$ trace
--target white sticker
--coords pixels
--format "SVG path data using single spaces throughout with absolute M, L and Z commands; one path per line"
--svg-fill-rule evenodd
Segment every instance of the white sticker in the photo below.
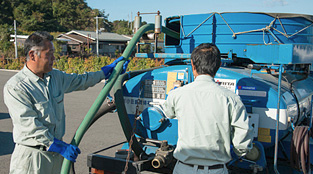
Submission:
M 247 113 L 247 115 L 249 118 L 249 125 L 253 128 L 253 132 L 252 130 L 254 137 L 258 137 L 259 120 L 259 114 L 255 114 Z
M 166 101 L 162 99 L 150 98 L 143 98 L 139 99 L 139 104 L 138 102 L 138 98 L 136 97 L 130 97 L 124 96 L 125 105 L 127 113 L 128 114 L 135 114 L 137 105 L 140 113 L 145 109 L 150 106 L 155 105 L 161 105 Z
M 261 97 L 266 97 L 267 94 L 266 91 L 259 91 L 245 90 L 238 90 L 238 95 L 248 96 Z
M 177 79 L 182 80 L 184 79 L 184 73 L 178 73 L 178 75 Z
M 235 93 L 236 89 L 236 80 L 234 79 L 215 79 L 215 82 L 219 84 L 220 86 L 225 87 L 225 88 L 230 90 Z

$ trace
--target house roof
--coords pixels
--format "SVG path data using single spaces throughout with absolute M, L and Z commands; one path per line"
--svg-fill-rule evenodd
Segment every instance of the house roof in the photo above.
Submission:
M 76 37 L 72 37 L 71 35 L 60 34 L 57 39 L 67 39 L 75 41 L 80 43 L 84 43 L 84 41 L 82 41 L 81 36 L 78 40 Z
M 16 35 L 17 39 L 25 39 L 25 40 L 30 36 L 28 35 Z M 71 41 L 69 39 L 61 38 L 56 38 L 56 40 L 63 41 Z M 14 41 L 15 35 L 13 34 L 9 36 L 12 38 L 14 38 L 9 41 L 15 42 Z M 60 36 L 62 36 L 61 34 Z
M 110 41 L 121 42 L 125 42 L 130 40 L 129 38 L 122 35 L 120 35 L 116 33 L 105 32 L 101 32 L 100 34 L 99 32 L 99 41 Z M 83 37 L 88 38 L 88 37 L 92 40 L 96 40 L 96 32 L 94 31 L 85 31 L 77 30 L 73 30 L 69 32 L 62 35 L 67 35 L 71 37 L 74 37 L 75 34 L 79 35 Z M 78 39 L 76 36 L 75 39 Z

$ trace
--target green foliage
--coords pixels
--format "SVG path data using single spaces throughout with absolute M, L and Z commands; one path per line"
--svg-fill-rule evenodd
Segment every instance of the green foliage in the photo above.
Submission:
M 23 68 L 25 63 L 26 63 L 26 59 L 25 57 L 16 59 L 6 59 L 2 57 L 1 59 L 0 57 L 0 68 L 3 69 L 19 70 Z
M 88 58 L 85 59 L 77 57 L 73 58 L 67 58 L 66 56 L 62 56 L 56 60 L 54 64 L 54 68 L 64 71 L 68 73 L 76 73 L 81 74 L 85 72 L 93 72 L 98 71 L 104 66 L 112 63 L 112 62 L 116 59 L 105 56 L 100 57 L 92 56 Z M 153 67 L 160 66 L 164 63 L 163 59 L 150 59 L 130 58 L 130 62 L 127 70 L 130 71 L 145 69 Z
M 13 34 L 12 28 L 9 25 L 5 24 L 4 25 L 0 25 L 0 55 L 3 57 L 14 57 L 14 47 L 12 43 L 10 41 L 10 34 Z
M 13 11 L 11 0 L 1 0 L 0 3 L 0 25 L 5 24 L 12 24 L 13 22 L 13 15 L 12 11 Z
M 112 62 L 116 59 L 105 56 L 101 57 L 92 56 L 88 58 L 84 59 L 79 57 L 70 58 L 66 56 L 62 56 L 55 59 L 54 68 L 64 71 L 68 73 L 76 73 L 81 74 L 85 72 L 93 72 L 98 71 L 104 66 L 112 63 Z M 129 63 L 127 71 L 130 71 L 146 69 L 163 65 L 164 62 L 163 59 L 155 59 L 145 58 L 147 59 L 139 58 L 130 58 L 130 63 Z M 7 60 L 3 58 L 0 58 L 0 68 L 5 69 L 11 69 L 18 70 L 22 69 L 27 59 L 23 58 L 22 58 Z
M 70 30 L 81 30 L 94 31 L 96 24 L 95 16 L 103 17 L 103 19 L 99 19 L 99 28 L 104 28 L 106 32 L 115 32 L 115 33 L 128 35 L 132 34 L 128 21 L 122 20 L 118 20 L 111 23 L 108 19 L 109 14 L 106 14 L 104 10 L 94 9 L 90 8 L 84 0 L 0 0 L 0 57 L 11 58 L 15 57 L 14 54 L 14 43 L 10 41 L 10 34 L 14 34 L 13 27 L 13 19 L 17 20 L 17 35 L 29 35 L 35 31 L 47 31 L 56 37 L 60 34 Z M 60 42 L 55 41 L 54 45 L 56 49 L 56 56 L 59 57 L 59 52 L 61 51 Z M 24 55 L 22 48 L 18 48 L 18 56 Z M 117 51 L 115 55 L 122 54 Z M 88 54 L 81 56 L 90 56 Z M 144 25 L 146 21 L 141 24 Z
M 16 1 L 16 7 L 15 5 L 13 11 L 14 19 L 15 19 L 19 22 L 19 26 L 23 29 L 29 31 L 43 30 L 48 31 L 55 31 L 57 24 L 55 19 L 53 16 L 53 12 L 52 5 L 51 1 L 45 0 L 19 0 L 21 1 Z
M 136 58 L 137 57 L 129 59 L 131 60 L 128 66 L 128 69 L 126 70 L 130 71 L 146 69 L 154 67 L 156 67 L 160 66 L 164 64 L 164 59 L 159 59 L 143 58 Z
M 128 21 L 122 20 L 115 20 L 113 23 L 113 32 L 119 34 L 131 35 L 132 34 L 132 30 L 130 28 Z
M 52 2 L 53 16 L 53 17 L 57 19 L 58 25 L 58 29 L 53 31 L 66 31 L 74 29 L 81 30 L 91 29 L 94 25 L 95 26 L 93 18 L 99 14 L 98 10 L 92 10 L 87 4 L 84 0 L 55 0 Z
M 145 45 L 140 45 L 140 53 L 148 53 L 152 51 L 150 51 L 151 49 L 151 45 L 149 44 L 143 44 Z
M 106 31 L 112 31 L 112 24 L 108 20 L 108 15 L 106 15 L 104 10 L 92 9 L 88 6 L 85 0 L 13 0 L 15 1 L 7 0 L 0 0 L 0 24 L 7 24 L 12 25 L 14 19 L 16 19 L 18 23 L 19 29 L 27 31 L 36 31 L 40 30 L 45 31 L 68 31 L 73 29 L 80 30 L 94 30 L 96 25 L 94 17 L 97 16 L 104 17 L 104 19 L 99 20 L 99 26 L 106 29 Z

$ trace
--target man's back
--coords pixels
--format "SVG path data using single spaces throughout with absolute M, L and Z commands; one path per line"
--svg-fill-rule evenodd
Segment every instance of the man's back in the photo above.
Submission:
M 247 122 L 244 106 L 240 100 L 239 96 L 215 83 L 212 77 L 207 75 L 199 75 L 194 82 L 175 90 L 171 91 L 165 104 L 165 111 L 169 117 L 177 116 L 178 122 L 178 136 L 179 134 L 178 143 L 173 156 L 184 163 L 202 165 L 214 165 L 228 162 L 231 158 L 230 153 L 230 146 L 232 137 L 231 132 L 231 125 L 240 125 L 244 135 L 249 129 Z M 167 106 L 174 106 L 174 114 L 168 114 Z M 246 140 L 245 145 L 249 144 L 250 140 Z M 241 132 L 235 132 L 240 135 Z

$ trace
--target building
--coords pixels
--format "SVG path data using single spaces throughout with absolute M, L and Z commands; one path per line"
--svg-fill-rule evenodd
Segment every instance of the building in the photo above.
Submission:
M 96 54 L 96 33 L 93 31 L 87 31 L 73 30 L 64 34 L 58 35 L 56 39 L 60 48 L 58 51 L 60 55 L 71 55 L 75 56 L 80 55 Z M 112 57 L 115 57 L 117 52 L 122 53 L 133 36 L 121 35 L 114 33 L 104 32 L 99 33 L 99 54 Z M 140 40 L 139 43 L 141 49 L 145 48 L 144 51 L 147 52 L 154 52 L 155 46 L 154 33 L 145 33 Z M 18 47 L 23 47 L 25 40 L 29 37 L 26 35 L 17 35 L 17 43 Z M 164 52 L 164 45 L 163 38 L 159 38 L 157 44 L 159 49 L 158 52 Z M 14 36 L 16 35 L 11 35 L 11 42 L 14 42 Z
M 28 35 L 16 35 L 17 44 L 18 47 L 24 47 L 24 43 L 25 41 L 28 37 Z M 9 40 L 11 41 L 9 42 L 14 42 L 15 36 L 15 35 L 10 35 L 11 38 L 14 38 Z
M 61 39 L 67 39 L 67 52 L 69 54 L 75 54 L 79 55 L 83 54 L 87 54 L 91 53 L 96 54 L 96 32 L 92 31 L 87 31 L 73 30 L 64 34 L 61 34 L 56 38 Z M 106 32 L 102 32 L 100 33 L 99 34 L 99 54 L 102 55 L 113 57 L 115 57 L 116 53 L 122 53 L 126 46 L 128 41 L 130 40 L 130 38 L 125 36 L 114 33 Z
M 62 55 L 66 55 L 67 53 L 67 42 L 71 41 L 68 39 L 57 38 L 56 40 L 59 41 L 61 41 L 60 46 L 61 47 L 60 54 Z M 17 47 L 23 48 L 24 46 L 24 44 L 25 40 L 30 36 L 28 35 L 16 35 L 17 45 Z M 15 45 L 15 35 L 11 35 L 9 36 L 13 39 L 10 39 L 10 42 L 14 42 Z

